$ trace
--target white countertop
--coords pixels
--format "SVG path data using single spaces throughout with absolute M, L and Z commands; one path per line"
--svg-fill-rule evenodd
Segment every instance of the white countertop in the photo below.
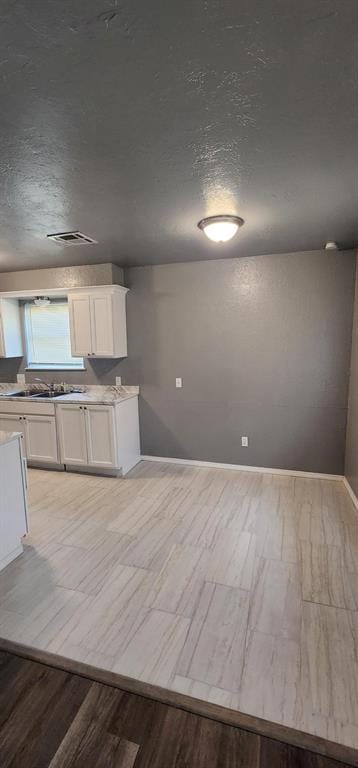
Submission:
M 56 397 L 43 399 L 35 397 L 26 398 L 22 396 L 11 395 L 12 392 L 26 391 L 26 386 L 17 385 L 12 383 L 8 384 L 0 383 L 0 409 L 1 407 L 1 400 L 5 400 L 21 402 L 30 402 L 72 403 L 97 404 L 112 405 L 139 395 L 139 386 L 111 386 L 89 385 L 83 388 L 85 391 L 73 393 L 73 392 Z M 42 389 L 47 390 L 39 386 L 38 389 Z
M 0 431 L 0 446 L 6 444 L 15 440 L 21 437 L 21 433 L 19 432 L 8 432 L 1 430 Z

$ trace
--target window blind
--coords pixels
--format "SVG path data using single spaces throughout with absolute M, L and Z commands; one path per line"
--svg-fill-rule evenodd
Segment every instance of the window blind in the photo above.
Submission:
M 39 307 L 32 303 L 26 303 L 25 308 L 25 331 L 27 347 L 27 367 L 50 369 L 73 368 L 83 368 L 83 359 L 71 355 L 68 305 L 67 301 L 55 301 L 45 307 Z

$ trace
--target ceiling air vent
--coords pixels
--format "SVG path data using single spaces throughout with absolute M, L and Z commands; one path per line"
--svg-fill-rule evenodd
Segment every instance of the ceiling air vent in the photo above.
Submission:
M 95 244 L 98 242 L 90 237 L 78 231 L 72 232 L 56 233 L 47 235 L 47 238 L 64 245 L 78 245 Z

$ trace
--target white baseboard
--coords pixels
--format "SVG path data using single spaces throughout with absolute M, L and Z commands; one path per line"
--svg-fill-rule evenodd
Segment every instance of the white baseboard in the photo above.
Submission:
M 307 472 L 302 471 L 250 466 L 224 463 L 167 457 L 162 457 L 147 455 L 142 455 L 141 460 L 165 463 L 171 463 L 210 468 L 234 470 L 239 471 L 291 476 L 298 477 L 302 477 L 340 481 L 344 479 L 342 475 Z
M 343 477 L 343 481 L 347 491 L 351 498 L 353 503 L 358 511 L 358 499 L 348 481 L 346 477 Z

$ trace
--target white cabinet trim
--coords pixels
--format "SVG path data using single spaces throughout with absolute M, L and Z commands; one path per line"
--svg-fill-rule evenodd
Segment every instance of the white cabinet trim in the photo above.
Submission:
M 73 294 L 88 293 L 93 293 L 106 291 L 114 293 L 127 293 L 130 289 L 116 284 L 110 284 L 108 285 L 95 285 L 70 288 L 66 287 L 60 288 L 46 288 L 37 289 L 0 292 L 0 298 L 16 298 L 20 299 L 27 298 L 33 298 L 39 295 L 45 295 L 51 297 L 65 297 Z

